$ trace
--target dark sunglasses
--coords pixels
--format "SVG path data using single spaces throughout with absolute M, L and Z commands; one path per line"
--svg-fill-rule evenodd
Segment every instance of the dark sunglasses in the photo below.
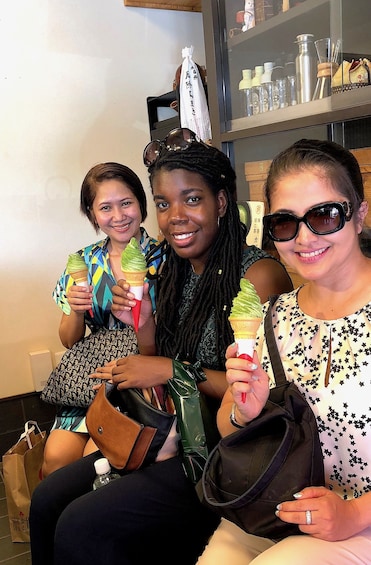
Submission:
M 299 229 L 299 225 L 302 221 L 315 235 L 328 235 L 336 232 L 342 229 L 347 221 L 351 219 L 353 212 L 351 203 L 330 202 L 317 205 L 308 210 L 303 217 L 298 217 L 293 214 L 282 212 L 266 215 L 263 219 L 263 224 L 267 231 L 268 236 L 274 241 L 279 242 L 285 242 L 294 239 L 297 235 Z
M 143 162 L 148 167 L 152 165 L 157 160 L 160 155 L 162 150 L 165 149 L 169 151 L 174 151 L 185 150 L 193 143 L 197 142 L 202 144 L 207 147 L 208 147 L 193 131 L 187 128 L 177 128 L 170 131 L 163 141 L 158 140 L 154 140 L 147 144 L 143 152 Z

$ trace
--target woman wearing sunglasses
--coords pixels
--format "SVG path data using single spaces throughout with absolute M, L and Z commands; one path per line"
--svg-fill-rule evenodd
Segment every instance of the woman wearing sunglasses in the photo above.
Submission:
M 248 534 L 224 518 L 197 564 L 202 565 L 221 563 L 268 565 L 363 565 L 370 562 L 371 548 L 371 439 L 370 416 L 371 376 L 371 260 L 362 253 L 360 239 L 368 209 L 359 166 L 353 154 L 333 142 L 303 139 L 278 155 L 272 162 L 266 184 L 266 197 L 271 212 L 263 219 L 269 235 L 274 242 L 281 257 L 307 281 L 302 287 L 280 297 L 273 308 L 273 325 L 276 339 L 288 380 L 293 380 L 307 399 L 317 419 L 325 465 L 325 487 L 309 486 L 296 494 L 293 500 L 283 501 L 277 508 L 276 514 L 280 520 L 298 525 L 303 535 L 291 536 L 278 543 Z M 230 385 L 218 414 L 219 430 L 224 437 L 236 430 L 230 419 L 232 409 L 236 425 L 243 427 L 258 415 L 265 403 L 273 376 L 263 330 L 261 325 L 253 364 L 236 358 L 236 346 L 231 344 L 227 352 L 227 380 Z M 248 396 L 245 403 L 241 401 L 242 392 Z
M 263 302 L 271 294 L 292 290 L 292 284 L 283 265 L 258 248 L 245 246 L 246 230 L 240 221 L 235 196 L 235 173 L 228 158 L 222 152 L 199 141 L 189 129 L 178 129 L 171 132 L 163 142 L 151 142 L 144 150 L 144 162 L 149 168 L 149 175 L 159 226 L 163 234 L 166 257 L 156 291 L 156 315 L 155 319 L 146 284 L 137 335 L 140 354 L 119 360 L 113 371 L 113 380 L 122 388 L 138 387 L 143 388 L 156 387 L 156 395 L 172 376 L 172 360 L 176 358 L 199 366 L 197 386 L 215 405 L 214 414 L 226 389 L 225 368 L 225 351 L 232 338 L 232 330 L 227 320 L 233 297 L 238 293 L 241 276 L 247 276 L 254 283 Z M 35 490 L 31 510 L 31 544 L 33 564 L 109 565 L 144 564 L 158 559 L 162 564 L 191 565 L 195 563 L 216 525 L 217 517 L 200 504 L 194 486 L 185 473 L 179 447 L 179 435 L 175 426 L 155 464 L 127 474 L 101 489 L 91 492 L 94 473 L 93 462 L 100 454 L 89 456 L 51 475 Z M 121 322 L 132 324 L 131 308 L 136 304 L 127 284 L 122 280 L 113 290 L 113 313 Z M 53 537 L 55 550 L 53 562 Z

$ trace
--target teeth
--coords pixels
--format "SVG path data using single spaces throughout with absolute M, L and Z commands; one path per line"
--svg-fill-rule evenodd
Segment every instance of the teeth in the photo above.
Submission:
M 191 233 L 181 234 L 173 234 L 174 239 L 179 240 L 183 240 L 188 238 L 192 236 L 193 234 L 193 232 L 189 232 Z
M 317 256 L 323 254 L 325 250 L 325 248 L 311 252 L 303 252 L 299 253 L 300 256 L 304 258 L 308 258 Z

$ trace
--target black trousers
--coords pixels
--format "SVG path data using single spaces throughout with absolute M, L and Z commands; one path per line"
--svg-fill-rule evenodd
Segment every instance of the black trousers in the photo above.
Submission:
M 83 458 L 53 473 L 39 484 L 32 498 L 30 513 L 30 525 L 32 565 L 144 565 L 156 560 L 162 564 L 193 565 L 203 549 L 208 538 L 217 526 L 219 519 L 199 503 L 194 487 L 185 476 L 180 456 L 128 474 L 93 492 L 92 485 L 95 476 L 94 461 L 102 455 L 98 452 Z

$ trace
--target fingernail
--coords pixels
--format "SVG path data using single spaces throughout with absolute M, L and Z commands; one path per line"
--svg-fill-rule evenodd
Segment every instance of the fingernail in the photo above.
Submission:
M 276 511 L 279 512 L 281 509 L 281 504 L 278 504 L 276 507 Z
M 298 499 L 302 497 L 302 493 L 300 492 L 296 493 L 292 496 L 296 499 Z
M 250 366 L 250 370 L 253 371 L 257 369 L 257 365 L 255 363 L 251 363 Z
M 279 510 L 276 510 L 275 513 L 276 516 L 279 517 Z

